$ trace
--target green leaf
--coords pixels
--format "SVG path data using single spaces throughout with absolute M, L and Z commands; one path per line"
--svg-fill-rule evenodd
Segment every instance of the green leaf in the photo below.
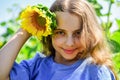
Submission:
M 120 69 L 120 53 L 116 53 L 118 54 L 114 54 L 113 58 L 114 64 L 115 62 L 115 67 L 118 73 Z
M 0 40 L 0 49 L 3 44 L 2 40 L 1 42 Z
M 6 24 L 6 22 L 1 22 L 0 24 L 1 26 L 5 26 Z
M 112 5 L 115 1 L 116 0 L 111 0 Z
M 118 30 L 114 31 L 109 37 L 111 46 L 113 52 L 116 53 L 120 52 L 120 30 Z
M 111 34 L 110 39 L 114 40 L 115 41 L 120 44 L 120 30 L 116 30 L 118 31 L 115 31 Z
M 96 12 L 97 16 L 103 16 L 103 15 L 99 9 L 96 9 Z
M 2 37 L 6 38 L 10 35 L 7 31 L 6 33 L 2 34 Z
M 9 34 L 13 34 L 14 32 L 11 28 L 7 28 L 7 31 Z
M 94 4 L 94 8 L 97 9 L 102 9 L 103 7 L 99 4 Z
M 102 14 L 102 16 L 108 16 L 112 15 L 111 11 L 110 13 Z
M 106 24 L 106 22 L 102 22 L 101 25 L 104 30 L 106 29 L 107 22 Z
M 97 0 L 86 0 L 92 3 L 97 3 Z
M 120 28 L 120 19 L 116 19 L 116 23 L 117 23 L 119 30 Z
M 107 25 L 107 29 L 110 30 L 110 28 L 111 28 L 113 23 L 112 22 L 108 22 Z
M 117 53 L 120 52 L 120 44 L 114 40 L 111 39 L 109 42 L 110 44 L 111 50 L 113 53 Z
M 10 23 L 14 23 L 15 21 L 12 19 L 11 18 L 8 22 Z

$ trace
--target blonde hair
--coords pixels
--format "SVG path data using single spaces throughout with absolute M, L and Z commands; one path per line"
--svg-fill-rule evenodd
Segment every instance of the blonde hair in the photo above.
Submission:
M 114 72 L 113 68 L 111 53 L 110 49 L 107 43 L 107 41 L 105 37 L 104 31 L 103 31 L 101 26 L 99 25 L 94 9 L 92 7 L 87 1 L 83 0 L 56 0 L 53 4 L 50 9 L 53 12 L 60 11 L 65 12 L 69 12 L 73 14 L 77 14 L 82 20 L 83 23 L 82 28 L 81 36 L 81 40 L 80 40 L 84 48 L 83 54 L 79 57 L 81 58 L 85 58 L 89 56 L 91 56 L 93 59 L 93 63 L 100 65 L 104 65 L 103 64 L 107 66 Z M 46 54 L 47 53 L 49 52 L 49 54 L 54 55 L 55 55 L 55 51 L 52 45 L 52 43 L 50 37 L 51 36 L 47 37 L 47 38 L 43 40 L 44 44 L 46 44 L 46 46 L 44 46 L 44 50 Z M 114 74 L 116 75 L 115 72 Z

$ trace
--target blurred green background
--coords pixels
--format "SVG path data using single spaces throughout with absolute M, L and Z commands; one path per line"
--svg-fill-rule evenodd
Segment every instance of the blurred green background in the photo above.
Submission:
M 120 0 L 88 0 L 94 7 L 96 11 L 96 13 L 98 17 L 98 19 L 101 25 L 104 29 L 106 34 L 106 36 L 113 52 L 113 61 L 115 65 L 115 68 L 119 76 L 120 76 Z M 1 6 L 0 14 L 0 48 L 11 38 L 20 26 L 19 15 L 20 12 L 28 5 L 33 5 L 41 3 L 49 7 L 55 0 L 4 0 L 0 0 L 1 3 L 0 8 Z M 41 45 L 39 40 L 37 38 L 33 37 L 31 37 L 25 44 L 22 48 L 16 60 L 18 62 L 19 62 L 24 59 L 28 59 L 32 57 L 38 52 L 40 51 L 42 45 Z

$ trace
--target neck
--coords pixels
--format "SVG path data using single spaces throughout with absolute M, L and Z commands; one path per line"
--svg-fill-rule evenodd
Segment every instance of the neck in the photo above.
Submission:
M 69 60 L 62 58 L 55 57 L 54 60 L 57 64 L 58 63 L 65 65 L 71 65 L 77 61 L 79 59 L 74 58 L 76 59 Z

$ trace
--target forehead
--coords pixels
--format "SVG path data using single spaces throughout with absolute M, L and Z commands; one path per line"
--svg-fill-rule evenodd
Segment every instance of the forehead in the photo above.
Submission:
M 71 30 L 69 31 L 80 29 L 81 25 L 82 27 L 82 22 L 80 17 L 77 15 L 71 13 L 65 12 L 56 12 L 57 23 L 58 27 L 56 27 L 60 29 Z

